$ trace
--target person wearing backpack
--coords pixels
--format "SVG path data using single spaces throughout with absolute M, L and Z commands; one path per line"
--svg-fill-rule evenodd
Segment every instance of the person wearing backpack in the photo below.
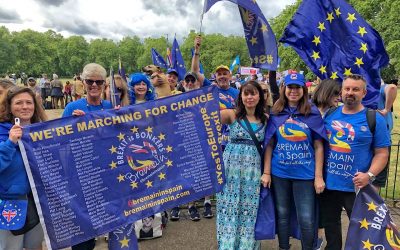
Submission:
M 382 115 L 373 110 L 368 109 L 362 105 L 361 101 L 366 96 L 366 80 L 360 75 L 349 75 L 343 80 L 341 95 L 344 105 L 326 113 L 325 118 L 325 126 L 328 134 L 330 150 L 327 155 L 324 170 L 326 185 L 326 190 L 322 193 L 320 202 L 321 206 L 322 223 L 325 229 L 327 243 L 326 250 L 342 250 L 341 212 L 342 214 L 342 206 L 350 219 L 354 202 L 356 195 L 355 191 L 364 187 L 374 180 L 376 176 L 383 170 L 388 159 L 388 146 L 390 146 L 390 142 L 385 120 Z

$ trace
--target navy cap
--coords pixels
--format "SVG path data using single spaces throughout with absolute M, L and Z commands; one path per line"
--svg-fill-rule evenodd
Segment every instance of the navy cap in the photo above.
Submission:
M 177 76 L 179 76 L 177 71 L 175 69 L 171 68 L 167 70 L 167 74 L 171 74 L 172 73 L 176 75 Z
M 185 79 L 190 76 L 193 76 L 191 77 L 195 78 L 195 80 L 199 79 L 197 78 L 197 74 L 193 72 L 187 72 L 184 77 L 184 79 Z
M 305 79 L 303 74 L 295 73 L 291 73 L 293 74 L 287 74 L 289 75 L 285 76 L 284 81 L 285 86 L 291 85 L 295 85 L 304 86 L 305 84 Z

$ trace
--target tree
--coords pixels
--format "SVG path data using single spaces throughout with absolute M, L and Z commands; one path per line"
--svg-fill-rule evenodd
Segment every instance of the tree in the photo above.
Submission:
M 141 67 L 151 64 L 153 64 L 151 57 L 151 48 L 152 48 L 156 49 L 165 59 L 166 53 L 167 44 L 167 40 L 164 36 L 159 38 L 145 38 L 144 40 L 143 47 L 143 51 L 137 60 L 138 68 L 141 69 Z M 167 45 L 170 47 L 170 44 Z
M 72 36 L 65 39 L 60 43 L 58 50 L 58 56 L 60 61 L 60 65 L 63 69 L 64 75 L 72 76 L 73 75 L 80 72 L 85 64 L 87 63 L 88 51 L 89 45 L 86 41 L 82 36 Z
M 126 72 L 134 72 L 142 70 L 139 66 L 138 61 L 139 57 L 144 53 L 144 47 L 140 40 L 141 39 L 137 36 L 133 36 L 135 37 L 124 37 L 118 44 L 119 55 L 120 55 L 123 66 L 125 68 Z
M 15 49 L 16 49 L 14 44 L 12 44 L 11 37 L 11 35 L 8 29 L 4 27 L 0 27 L 0 58 L 4 58 L 0 61 L 0 72 L 7 73 L 8 73 L 14 63 L 15 63 L 16 59 Z
M 86 61 L 97 63 L 101 65 L 105 68 L 108 69 L 111 65 L 114 69 L 118 68 L 118 48 L 116 44 L 111 40 L 103 38 L 104 39 L 98 39 L 92 40 L 89 46 L 88 60 Z

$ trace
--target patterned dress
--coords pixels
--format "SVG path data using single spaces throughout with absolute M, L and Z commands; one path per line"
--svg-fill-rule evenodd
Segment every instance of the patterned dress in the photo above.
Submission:
M 260 242 L 254 239 L 254 231 L 259 203 L 260 182 L 261 172 L 260 168 L 261 164 L 261 159 L 256 147 L 253 142 L 250 135 L 247 131 L 244 121 L 235 121 L 230 127 L 230 140 L 225 149 L 223 156 L 225 169 L 226 183 L 222 192 L 217 194 L 217 238 L 219 249 L 234 250 L 242 249 L 247 250 L 260 248 Z M 263 141 L 265 130 L 265 126 L 261 124 L 250 123 L 259 141 Z

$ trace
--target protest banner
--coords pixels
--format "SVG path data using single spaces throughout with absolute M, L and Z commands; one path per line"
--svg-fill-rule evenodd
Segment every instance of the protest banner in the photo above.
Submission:
M 24 134 L 20 144 L 25 166 L 28 174 L 43 228 L 48 249 L 65 248 L 106 233 L 142 218 L 156 213 L 221 191 L 224 183 L 224 177 L 222 155 L 220 144 L 220 122 L 218 92 L 214 85 L 182 94 L 122 108 L 118 110 L 103 110 L 76 117 L 69 117 L 24 127 Z

